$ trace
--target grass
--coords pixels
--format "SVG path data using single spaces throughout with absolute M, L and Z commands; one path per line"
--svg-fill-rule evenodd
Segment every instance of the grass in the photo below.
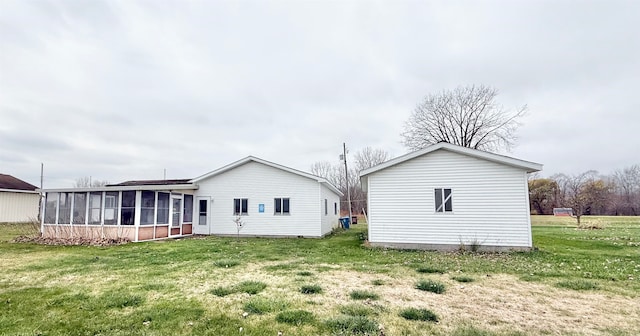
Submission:
M 257 281 L 244 281 L 235 286 L 235 290 L 238 292 L 242 292 L 253 295 L 258 293 L 264 290 L 267 286 L 267 284 L 263 282 Z
M 341 317 L 331 318 L 325 322 L 326 327 L 334 334 L 343 335 L 372 335 L 378 331 L 378 323 L 366 317 L 360 316 L 339 316 Z
M 437 281 L 432 280 L 428 279 L 424 279 L 420 280 L 416 283 L 415 288 L 424 291 L 433 292 L 431 293 L 441 294 L 445 292 L 446 288 L 444 284 Z
M 563 280 L 556 283 L 556 287 L 565 288 L 576 290 L 595 290 L 600 289 L 600 286 L 596 283 L 592 281 L 581 279 L 577 279 L 573 280 Z
M 600 217 L 604 229 L 594 230 L 577 229 L 574 219 L 545 216 L 532 216 L 533 241 L 538 250 L 532 252 L 486 253 L 445 253 L 425 251 L 402 251 L 364 247 L 360 236 L 365 236 L 366 225 L 358 225 L 322 239 L 285 239 L 209 237 L 138 243 L 110 247 L 50 246 L 10 243 L 11 239 L 27 229 L 17 224 L 0 224 L 0 315 L 1 335 L 39 334 L 62 335 L 192 335 L 233 335 L 243 328 L 243 334 L 276 335 L 280 331 L 287 335 L 377 334 L 379 323 L 385 327 L 385 334 L 430 335 L 600 334 L 608 328 L 621 335 L 633 335 L 640 327 L 635 317 L 640 296 L 640 223 L 639 217 Z M 472 298 L 483 298 L 472 291 L 487 291 L 499 301 L 504 290 L 500 286 L 510 289 L 510 300 L 532 298 L 533 311 L 547 311 L 547 318 L 524 312 L 517 313 L 532 321 L 526 331 L 505 312 L 496 320 L 492 312 L 469 300 L 470 308 L 459 307 L 448 300 L 462 292 Z M 439 323 L 417 323 L 397 316 L 409 303 L 430 294 L 413 289 L 419 279 L 421 267 L 432 271 L 422 273 L 441 285 L 450 285 L 449 293 L 437 297 Z M 559 323 L 558 311 L 568 311 L 580 317 L 579 306 L 561 306 L 564 295 L 589 307 L 589 320 L 599 323 Z M 291 311 L 308 311 L 314 320 L 300 324 L 276 321 L 276 316 Z M 384 298 L 385 310 L 367 302 L 357 303 L 351 299 L 351 290 L 357 288 L 360 295 L 366 293 Z M 605 295 L 616 303 L 616 311 L 598 310 L 592 295 Z M 323 295 L 305 296 L 300 291 L 303 285 L 317 285 L 323 289 Z M 466 277 L 475 279 L 476 283 L 463 289 L 451 284 Z M 242 318 L 243 310 L 250 313 L 250 317 Z
M 380 279 L 375 279 L 371 281 L 372 285 L 376 286 L 380 286 L 385 285 L 385 281 Z
M 442 274 L 446 272 L 443 269 L 435 267 L 429 266 L 422 266 L 424 267 L 419 267 L 415 270 L 419 273 L 435 273 Z
M 348 305 L 341 306 L 339 310 L 342 314 L 350 316 L 371 316 L 376 314 L 376 311 L 371 306 L 360 304 L 346 304 Z
M 278 314 L 275 319 L 277 322 L 284 323 L 297 326 L 314 322 L 315 318 L 312 312 L 301 310 L 290 310 L 288 311 L 284 311 Z
M 254 297 L 244 304 L 244 311 L 249 313 L 258 314 L 264 314 L 272 312 L 281 311 L 286 309 L 290 305 L 286 302 L 281 300 L 277 300 L 269 298 L 259 297 Z
M 302 271 L 295 273 L 300 276 L 304 276 L 305 277 L 314 275 L 313 274 L 313 273 L 309 271 Z
M 412 308 L 408 308 L 403 310 L 398 314 L 402 317 L 408 320 L 423 321 L 438 322 L 438 318 L 436 314 L 431 311 L 427 309 Z
M 300 292 L 303 294 L 317 294 L 322 293 L 322 287 L 318 285 L 303 285 L 302 287 L 301 285 Z
M 372 292 L 365 290 L 354 290 L 349 293 L 350 298 L 356 300 L 377 300 L 379 299 L 379 295 L 373 292 Z
M 227 287 L 216 287 L 212 289 L 211 288 L 210 293 L 220 297 L 223 297 L 232 294 L 236 292 L 235 289 Z
M 474 282 L 475 280 L 476 279 L 470 276 L 458 275 L 460 276 L 452 276 L 451 279 L 457 281 L 457 282 L 466 283 Z
M 216 260 L 214 263 L 215 266 L 220 267 L 227 268 L 236 266 L 240 265 L 240 261 L 233 259 L 223 259 L 219 260 Z

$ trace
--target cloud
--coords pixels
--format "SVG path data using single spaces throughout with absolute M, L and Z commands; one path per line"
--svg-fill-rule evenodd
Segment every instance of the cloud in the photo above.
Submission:
M 0 170 L 34 182 L 38 180 L 40 161 L 45 163 L 45 187 L 70 187 L 75 178 L 86 175 L 115 182 L 135 178 L 161 178 L 165 168 L 169 177 L 194 177 L 250 154 L 307 171 L 315 161 L 336 160 L 344 141 L 352 152 L 367 145 L 386 149 L 395 156 L 405 153 L 399 138 L 405 120 L 425 94 L 466 84 L 488 84 L 500 89 L 499 101 L 507 107 L 529 106 L 530 112 L 519 132 L 520 142 L 511 155 L 545 164 L 545 174 L 574 173 L 596 168 L 604 173 L 636 163 L 640 137 L 634 137 L 639 124 L 636 82 L 640 75 L 640 25 L 637 21 L 640 4 L 623 1 L 599 2 L 512 2 L 508 1 L 468 2 L 301 2 L 63 1 L 2 1 L 0 11 Z

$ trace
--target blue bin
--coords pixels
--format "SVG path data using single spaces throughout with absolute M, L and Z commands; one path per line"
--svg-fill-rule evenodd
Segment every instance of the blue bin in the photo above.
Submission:
M 344 229 L 349 229 L 350 225 L 350 218 L 348 217 L 343 217 L 339 218 L 341 224 Z

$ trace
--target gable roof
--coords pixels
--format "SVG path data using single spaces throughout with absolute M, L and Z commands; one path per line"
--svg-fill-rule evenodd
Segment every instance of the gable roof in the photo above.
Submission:
M 196 183 L 203 180 L 226 172 L 250 162 L 255 162 L 281 170 L 300 176 L 314 180 L 326 186 L 335 193 L 343 197 L 343 194 L 334 185 L 324 178 L 311 174 L 288 167 L 281 165 L 252 156 L 249 156 L 242 159 L 195 178 L 189 181 L 191 183 Z
M 30 191 L 34 192 L 38 188 L 31 184 L 10 175 L 4 174 L 0 174 L 0 189 L 12 190 L 23 191 Z
M 542 170 L 542 164 L 522 160 L 506 156 L 483 151 L 451 144 L 446 142 L 441 142 L 417 151 L 412 152 L 385 162 L 367 169 L 361 171 L 359 174 L 364 186 L 366 184 L 364 180 L 366 176 L 376 172 L 433 152 L 441 149 L 476 158 L 490 161 L 522 169 L 529 173 Z

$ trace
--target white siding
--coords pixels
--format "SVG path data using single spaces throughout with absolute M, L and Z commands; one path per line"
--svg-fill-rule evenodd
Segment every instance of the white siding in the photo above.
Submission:
M 340 197 L 332 191 L 329 188 L 322 184 L 321 187 L 321 209 L 322 235 L 330 233 L 333 228 L 339 226 L 338 220 L 340 216 Z M 327 199 L 327 213 L 325 216 L 324 200 Z M 337 214 L 335 213 L 335 204 L 337 204 Z
M 374 243 L 453 245 L 478 243 L 482 246 L 498 246 L 531 247 L 527 184 L 525 171 L 505 165 L 443 150 L 433 152 L 376 172 L 369 175 L 369 240 Z M 435 213 L 434 188 L 451 188 L 453 197 L 453 213 Z
M 317 181 L 253 161 L 198 182 L 199 188 L 196 192 L 196 196 L 211 196 L 209 231 L 212 234 L 233 235 L 237 233 L 236 229 L 233 198 L 248 198 L 248 215 L 241 216 L 244 226 L 240 231 L 240 235 L 273 236 L 296 236 L 317 237 L 321 236 L 321 223 L 318 216 L 320 212 L 318 199 L 320 195 L 320 185 Z M 290 198 L 290 215 L 274 215 L 274 198 Z M 259 204 L 264 204 L 265 209 L 264 213 L 259 213 Z
M 38 218 L 39 202 L 40 198 L 39 194 L 33 193 L 10 192 L 4 191 L 0 191 L 0 222 L 25 222 Z

